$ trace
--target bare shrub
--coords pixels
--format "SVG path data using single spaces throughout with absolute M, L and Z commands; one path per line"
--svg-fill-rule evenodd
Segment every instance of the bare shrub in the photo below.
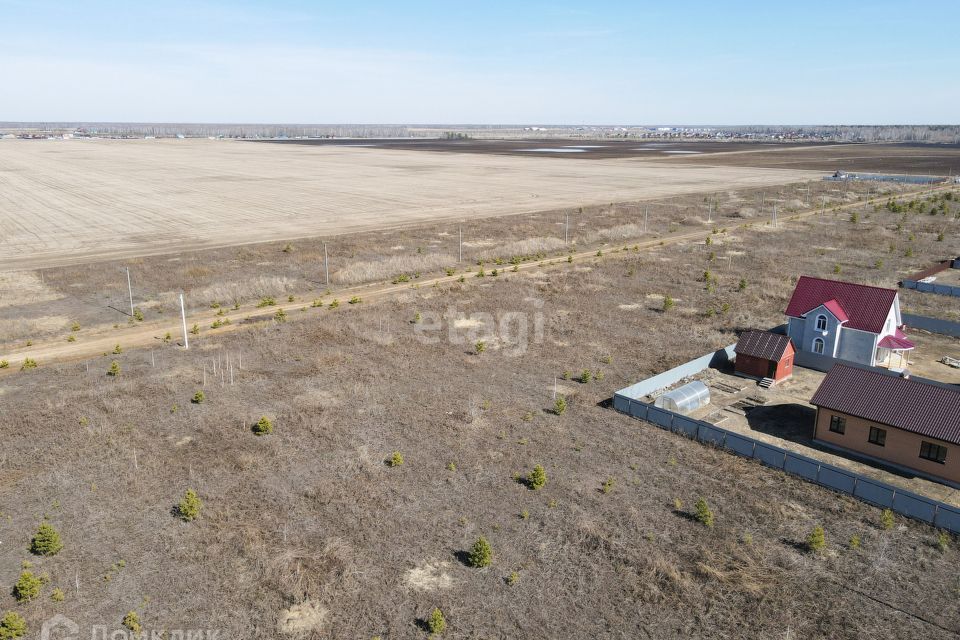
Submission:
M 492 260 L 499 257 L 504 258 L 515 256 L 527 256 L 545 252 L 554 251 L 566 246 L 563 240 L 559 238 L 545 237 L 534 237 L 524 240 L 516 241 L 494 247 L 486 248 L 477 258 L 484 260 Z
M 228 300 L 232 302 L 239 302 L 245 299 L 259 299 L 263 297 L 296 290 L 299 282 L 291 278 L 279 276 L 268 277 L 262 276 L 254 278 L 229 282 L 217 283 L 190 293 L 192 297 L 208 300 Z
M 631 223 L 604 229 L 589 233 L 579 238 L 580 244 L 589 244 L 601 240 L 614 241 L 639 237 L 645 235 L 641 225 Z
M 335 272 L 334 277 L 338 283 L 348 284 L 391 279 L 400 274 L 404 274 L 433 271 L 437 271 L 450 264 L 456 262 L 456 258 L 446 254 L 435 254 L 429 255 L 417 254 L 409 255 L 392 256 L 379 260 L 354 262 Z

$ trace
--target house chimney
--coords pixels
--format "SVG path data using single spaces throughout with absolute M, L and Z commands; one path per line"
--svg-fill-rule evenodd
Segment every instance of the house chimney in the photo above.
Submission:
M 910 375 L 909 371 L 905 370 L 904 370 L 900 372 L 900 377 L 905 380 L 909 380 L 910 379 Z

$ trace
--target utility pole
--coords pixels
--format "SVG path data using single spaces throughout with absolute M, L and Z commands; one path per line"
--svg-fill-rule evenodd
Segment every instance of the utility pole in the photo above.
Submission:
M 648 213 L 649 207 L 645 205 L 644 212 L 644 225 L 643 230 L 646 235 L 648 228 Z
M 185 310 L 183 293 L 179 294 L 181 309 L 182 325 L 184 340 L 184 345 L 185 349 L 189 349 L 188 335 L 185 314 Z
M 776 228 L 777 226 L 777 206 L 778 205 L 774 204 L 772 214 L 773 227 Z
M 712 223 L 712 216 L 713 202 L 711 201 L 709 205 L 708 214 L 708 224 Z
M 458 263 L 462 262 L 462 226 L 458 226 Z
M 565 244 L 569 244 L 569 212 L 565 212 Z
M 128 290 L 130 306 L 130 312 L 131 318 L 134 317 L 134 305 L 132 295 L 132 289 L 130 272 L 129 267 L 126 267 L 126 273 L 128 284 Z
M 761 197 L 761 201 L 759 214 L 762 216 L 765 200 L 765 192 L 762 192 Z
M 324 241 L 323 245 L 324 255 L 325 286 L 329 287 L 329 277 L 328 260 L 327 245 Z

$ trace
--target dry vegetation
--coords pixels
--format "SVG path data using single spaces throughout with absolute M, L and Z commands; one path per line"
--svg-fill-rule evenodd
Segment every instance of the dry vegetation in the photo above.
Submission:
M 0 161 L 0 270 L 21 269 L 99 260 L 383 228 L 439 220 L 470 219 L 551 209 L 573 203 L 593 204 L 740 187 L 778 185 L 823 175 L 811 171 L 729 167 L 679 167 L 663 163 L 622 160 L 552 162 L 549 158 L 504 157 L 495 155 L 433 154 L 411 151 L 323 146 L 275 145 L 206 140 L 97 140 L 41 141 L 3 140 Z
M 152 355 L 131 349 L 87 363 L 42 367 L 6 378 L 0 408 L 4 445 L 0 458 L 0 581 L 14 584 L 31 537 L 44 515 L 62 533 L 64 548 L 57 556 L 32 560 L 67 596 L 61 604 L 45 595 L 25 605 L 0 595 L 0 610 L 17 609 L 35 633 L 41 620 L 58 610 L 83 623 L 116 625 L 134 610 L 145 628 L 212 627 L 238 637 L 421 637 L 435 607 L 442 611 L 449 637 L 643 637 L 952 638 L 960 628 L 956 540 L 941 549 L 934 529 L 898 517 L 888 530 L 878 509 L 626 418 L 603 405 L 615 389 L 731 341 L 737 329 L 778 323 L 797 274 L 835 276 L 891 286 L 902 274 L 959 251 L 955 200 L 946 215 L 865 208 L 853 223 L 848 212 L 772 228 L 759 219 L 753 228 L 724 232 L 724 222 L 706 225 L 703 199 L 660 202 L 651 212 L 655 224 L 704 229 L 703 240 L 636 253 L 626 241 L 604 247 L 602 257 L 570 264 L 560 258 L 538 270 L 415 289 L 380 302 L 307 310 L 214 340 L 200 336 L 189 353 L 163 345 Z M 170 271 L 180 277 L 195 268 L 195 291 L 249 278 L 281 278 L 294 289 L 316 271 L 318 242 L 303 242 L 284 253 L 277 244 L 179 256 Z M 450 306 L 465 314 L 524 312 L 530 320 L 529 349 L 518 354 L 508 337 L 461 318 L 459 340 L 424 344 L 415 315 L 445 314 Z M 429 227 L 348 239 L 357 263 L 391 245 L 411 258 L 450 228 Z M 516 236 L 473 222 L 468 237 L 492 240 L 472 247 L 471 256 L 494 256 L 494 246 L 558 222 L 558 215 L 511 219 Z M 577 222 L 578 237 L 636 223 L 641 204 L 588 211 Z M 79 268 L 46 271 L 46 286 L 92 296 L 105 269 Z M 191 487 L 204 503 L 200 517 L 184 523 L 171 510 Z M 469 568 L 464 559 L 480 535 L 493 547 L 491 567 Z M 728 193 L 715 216 L 734 221 L 755 197 Z M 211 362 L 243 356 L 236 385 L 221 385 Z M 905 296 L 907 310 L 944 314 L 940 297 Z M 169 286 L 149 259 L 138 272 L 158 292 Z M 548 481 L 536 492 L 521 482 L 540 463 Z M 709 529 L 694 517 L 697 498 L 704 498 L 715 520 Z M 825 549 L 811 553 L 806 542 L 817 524 L 825 528 Z M 554 377 L 569 404 L 560 416 L 553 412 Z M 265 415 L 274 433 L 257 437 L 251 429 Z M 544 314 L 544 340 L 533 340 L 536 313 Z M 588 384 L 562 378 L 586 371 L 592 372 Z M 119 377 L 105 375 L 113 359 L 123 367 Z M 207 376 L 203 401 L 191 403 Z M 665 294 L 677 303 L 664 313 Z M 404 464 L 387 465 L 396 451 Z
M 350 234 L 327 241 L 332 288 L 374 280 L 390 281 L 404 276 L 413 285 L 422 277 L 441 275 L 447 268 L 465 269 L 482 259 L 491 267 L 507 268 L 512 257 L 563 252 L 564 222 L 569 215 L 571 245 L 577 248 L 649 240 L 701 229 L 705 238 L 713 230 L 753 221 L 762 229 L 774 204 L 782 215 L 803 208 L 804 201 L 833 205 L 852 202 L 880 191 L 898 194 L 903 188 L 872 184 L 841 185 L 816 180 L 769 189 L 729 191 L 570 209 L 472 221 L 462 224 L 441 223 L 391 231 Z M 252 305 L 266 295 L 284 300 L 288 295 L 318 297 L 324 296 L 323 239 L 309 239 L 48 269 L 38 272 L 3 273 L 0 285 L 0 343 L 15 346 L 29 340 L 68 336 L 74 323 L 81 325 L 77 338 L 130 320 L 124 266 L 131 266 L 135 300 L 147 320 L 167 319 L 176 324 L 177 294 L 184 290 L 189 311 L 202 311 L 215 302 L 229 309 L 235 304 Z M 877 259 L 870 252 L 884 247 L 865 247 L 851 241 L 849 250 L 837 258 L 828 239 L 823 240 L 824 259 L 868 265 L 863 277 L 890 285 L 933 260 L 948 256 L 959 203 L 951 201 L 948 216 L 932 216 L 911 211 L 901 233 L 895 232 L 899 214 L 882 215 L 866 207 L 860 217 L 878 242 L 895 242 L 898 251 L 885 256 L 882 269 L 872 269 Z M 742 245 L 728 255 L 716 249 L 718 265 L 753 259 L 750 234 L 743 234 Z M 464 230 L 464 264 L 456 264 L 458 227 Z M 30 304 L 16 304 L 21 291 L 28 291 Z M 902 256 L 907 244 L 914 246 L 912 258 Z M 945 231 L 945 242 L 935 242 L 938 231 Z M 763 202 L 763 220 L 756 217 Z M 648 233 L 643 232 L 646 211 Z

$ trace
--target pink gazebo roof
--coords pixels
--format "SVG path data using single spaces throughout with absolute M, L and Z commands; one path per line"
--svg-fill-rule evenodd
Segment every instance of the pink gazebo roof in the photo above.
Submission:
M 915 348 L 915 345 L 905 337 L 905 336 L 901 331 L 897 330 L 897 335 L 893 336 L 889 335 L 880 340 L 878 347 L 895 350 L 910 350 Z

